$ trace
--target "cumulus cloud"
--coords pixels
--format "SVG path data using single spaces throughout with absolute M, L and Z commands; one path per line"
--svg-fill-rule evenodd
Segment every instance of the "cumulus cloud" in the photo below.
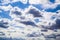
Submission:
M 55 16 L 56 15 L 56 13 L 46 12 L 45 11 L 40 11 L 36 8 L 32 6 L 29 6 L 28 8 L 25 9 L 25 10 L 22 10 L 22 11 L 17 11 L 20 14 L 19 12 L 21 12 L 22 16 L 21 15 L 17 16 L 18 14 L 16 14 L 16 10 L 14 8 L 15 12 L 14 13 L 12 12 L 13 10 L 11 11 L 12 13 L 10 13 L 10 16 L 13 18 L 13 20 L 15 20 L 15 21 L 20 22 L 23 20 L 23 21 L 29 21 L 30 20 L 30 21 L 33 21 L 33 23 L 35 18 L 37 18 L 37 17 L 33 17 L 33 16 L 32 17 L 28 17 L 27 15 L 29 15 L 29 11 L 30 11 L 30 9 L 34 9 L 37 10 L 37 12 L 39 12 L 39 15 L 41 13 L 42 16 L 41 18 L 39 17 L 38 18 L 40 18 L 39 20 L 42 20 L 39 23 L 36 24 L 39 26 L 39 25 L 42 25 L 46 27 L 49 28 L 49 26 L 51 26 L 56 23 L 55 21 L 57 16 Z M 17 10 L 20 9 L 21 10 L 19 7 Z M 56 17 L 54 19 L 52 17 Z M 38 14 L 36 13 L 36 11 L 34 13 Z M 49 21 L 47 21 L 48 19 Z M 23 18 L 23 19 L 20 18 Z M 33 18 L 31 19 L 31 18 Z M 34 11 L 34 10 L 33 10 Z M 24 12 L 23 12 L 24 11 Z M 13 16 L 14 15 L 14 16 Z M 27 17 L 26 16 L 27 16 Z M 24 20 L 23 19 L 24 19 Z
M 19 22 L 21 21 L 21 18 L 23 18 L 24 20 L 26 21 L 26 20 L 31 20 L 32 21 L 34 18 L 37 18 L 32 16 L 32 17 L 28 17 L 29 14 L 29 12 L 31 9 L 35 9 L 35 10 L 31 10 L 34 11 L 34 12 L 31 13 L 30 14 L 33 14 L 35 16 L 35 14 L 37 14 L 35 10 L 37 10 L 37 12 L 39 12 L 40 15 L 40 12 L 42 17 L 41 17 L 41 23 L 40 22 L 38 24 L 40 24 L 40 25 L 46 25 L 46 26 L 49 26 L 49 25 L 51 26 L 52 25 L 54 24 L 57 16 L 55 16 L 56 15 L 56 13 L 46 12 L 45 11 L 40 11 L 36 8 L 32 6 L 29 6 L 28 8 L 25 9 L 26 9 L 21 11 L 22 17 L 20 17 L 21 15 L 17 16 L 16 11 L 14 13 L 10 13 L 11 15 L 10 16 L 13 17 L 15 20 L 18 20 Z M 55 19 L 53 20 L 52 17 L 55 17 Z M 21 10 L 20 8 L 17 8 Z M 13 16 L 15 14 L 15 16 Z M 48 22 L 47 20 L 49 20 Z M 32 13 L 35 13 L 35 14 Z M 23 12 L 23 11 L 25 11 Z M 27 19 L 25 20 L 25 19 Z M 12 12 L 12 11 L 11 11 Z M 18 12 L 18 11 L 17 11 Z M 20 11 L 19 11 L 20 12 Z M 19 13 L 20 14 L 20 13 Z M 27 17 L 26 16 L 27 16 Z M 24 18 L 23 18 L 24 17 Z M 39 17 L 40 18 L 40 17 Z M 31 19 L 32 18 L 32 19 Z M 20 20 L 20 21 L 19 20 Z
M 0 9 L 6 11 L 8 11 L 12 9 L 12 6 L 10 5 L 6 6 L 0 6 Z
M 29 0 L 29 3 L 32 4 L 38 4 L 42 1 L 40 0 L 36 0 L 38 1 L 34 0 Z
M 42 16 L 39 11 L 33 8 L 32 8 L 27 12 L 33 15 L 35 17 L 42 17 Z
M 2 22 L 1 20 L 0 25 L 0 27 L 4 28 L 8 28 L 7 24 L 9 23 L 5 22 Z
M 42 0 L 36 0 L 38 1 L 34 0 L 29 0 L 29 3 L 32 5 L 41 5 L 43 9 L 43 10 L 51 8 L 52 9 L 56 8 L 58 4 L 59 5 L 60 4 L 59 1 L 55 0 L 55 2 L 56 3 L 51 3 L 50 0 L 44 0 L 46 1 Z M 54 1 L 54 0 L 53 0 L 53 1 Z
M 0 6 L 0 10 L 1 9 L 5 11 L 10 11 L 9 16 L 11 16 L 12 19 L 11 20 L 9 19 L 5 19 L 7 18 L 3 19 L 4 18 L 1 19 L 0 20 L 0 25 L 1 29 L 0 27 L 1 31 L 3 31 L 5 33 L 6 37 L 8 37 L 17 38 L 18 36 L 21 37 L 32 37 L 30 36 L 34 37 L 38 37 L 42 36 L 42 38 L 45 38 L 45 36 L 49 35 L 49 36 L 53 34 L 54 34 L 54 35 L 59 34 L 60 30 L 59 32 L 58 28 L 60 28 L 60 27 L 55 27 L 58 26 L 60 26 L 60 22 L 59 24 L 60 20 L 60 12 L 58 9 L 57 13 L 54 13 L 45 11 L 45 9 L 52 8 L 53 9 L 58 5 L 56 4 L 60 4 L 58 3 L 57 2 L 53 4 L 49 3 L 49 1 L 47 0 L 46 1 L 42 0 L 36 0 L 38 1 L 34 0 L 29 0 L 30 6 L 24 9 L 22 9 L 16 6 L 17 7 L 12 7 L 11 5 L 5 6 Z M 36 5 L 38 4 L 42 4 L 44 9 L 43 10 L 39 10 L 39 9 L 33 6 L 33 4 Z M 20 1 L 24 4 L 28 3 L 27 2 L 27 0 L 20 0 L 16 1 L 18 0 L 14 0 L 11 2 L 16 2 Z M 41 29 L 46 29 L 49 31 L 46 32 L 42 32 Z M 57 30 L 58 30 L 56 34 L 53 33 L 56 33 L 53 31 L 57 28 Z M 38 20 L 36 20 L 40 22 L 37 22 L 34 20 L 37 19 L 38 17 Z M 6 27 L 7 27 L 9 28 L 6 29 L 2 29 Z M 50 29 L 55 29 L 53 30 Z M 4 0 L 4 2 L 5 2 L 5 1 Z M 7 2 L 7 1 L 6 0 L 6 2 Z M 3 25 L 3 28 L 2 27 Z M 36 26 L 36 27 L 35 28 L 35 26 Z M 35 33 L 34 34 L 34 32 L 35 32 Z M 16 37 L 16 35 L 17 35 L 17 36 Z
M 27 4 L 28 0 L 20 0 L 23 4 Z

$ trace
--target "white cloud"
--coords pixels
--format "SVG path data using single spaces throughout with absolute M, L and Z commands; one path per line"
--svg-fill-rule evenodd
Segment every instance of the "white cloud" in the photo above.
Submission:
M 4 5 L 10 3 L 10 0 L 4 0 L 0 1 L 3 3 L 0 4 Z
M 45 12 L 45 11 L 41 11 L 36 8 L 32 5 L 25 9 L 20 9 L 19 7 L 13 7 L 10 5 L 9 6 L 0 6 L 0 9 L 3 9 L 4 11 L 7 11 L 10 10 L 10 14 L 9 15 L 11 16 L 11 18 L 14 18 L 11 20 L 4 19 L 2 18 L 4 21 L 7 21 L 9 23 L 9 28 L 5 30 L 5 29 L 3 30 L 1 27 L 0 29 L 2 29 L 3 33 L 5 31 L 6 36 L 9 36 L 8 34 L 10 34 L 10 36 L 14 38 L 14 37 L 18 37 L 19 36 L 20 37 L 21 36 L 22 37 L 23 36 L 23 37 L 26 36 L 28 33 L 38 32 L 39 33 L 38 30 L 40 31 L 40 32 L 43 33 L 40 31 L 42 28 L 41 28 L 42 26 L 41 25 L 44 25 L 44 26 L 50 26 L 49 23 L 51 23 L 52 26 L 54 24 L 56 19 L 54 20 L 51 19 L 52 16 L 57 15 L 57 16 L 55 16 L 56 18 L 60 18 L 58 17 L 60 15 L 60 11 L 58 11 L 59 13 L 58 15 L 56 13 L 52 13 L 52 12 Z M 33 15 L 27 14 L 30 9 L 35 9 L 41 13 L 43 17 L 41 18 L 39 17 L 39 20 L 41 20 L 41 22 L 38 23 L 37 24 L 39 27 L 34 27 L 29 25 L 24 25 L 25 24 L 19 23 L 22 19 L 20 18 L 20 16 L 17 16 L 17 15 L 13 14 L 13 11 L 19 11 L 22 12 L 22 17 L 25 17 L 25 19 L 23 21 L 29 21 L 29 20 L 34 21 L 35 18 L 33 17 Z M 30 4 L 42 4 L 45 10 L 45 8 L 55 8 L 57 4 L 52 4 L 50 5 L 50 4 L 47 4 L 49 2 L 46 0 L 45 2 L 44 0 L 38 0 L 36 1 L 36 0 L 29 0 L 29 2 Z M 25 4 L 27 3 L 27 0 L 18 0 L 18 1 L 20 1 Z M 49 31 L 44 33 L 45 35 L 47 35 L 47 33 L 49 33 L 50 32 L 51 35 L 53 32 L 50 30 Z M 11 32 L 12 30 L 17 32 L 14 33 L 15 32 L 9 33 L 8 31 L 10 31 Z M 13 0 L 12 2 L 17 2 L 17 0 Z M 21 33 L 24 32 L 25 34 Z M 21 26 L 23 29 L 21 29 Z M 38 18 L 36 17 L 36 18 Z M 39 27 L 41 27 L 39 28 Z M 19 33 L 19 32 L 21 32 Z M 7 1 L 6 1 L 7 2 Z M 1 20 L 1 19 L 0 19 Z M 18 35 L 17 34 L 18 34 Z M 20 35 L 21 34 L 21 35 Z M 16 36 L 17 35 L 17 36 Z
M 45 9 L 52 8 L 52 9 L 56 8 L 57 4 L 44 4 L 43 7 Z
M 32 4 L 44 4 L 48 3 L 48 0 L 43 1 L 45 0 L 29 0 L 29 3 Z
M 41 4 L 43 8 L 43 10 L 47 9 L 48 8 L 52 8 L 52 9 L 56 8 L 57 5 L 60 4 L 60 0 L 56 0 L 54 4 L 52 2 L 51 4 L 49 0 L 36 0 L 38 1 L 34 0 L 29 0 L 29 2 L 32 6 L 32 4 L 37 5 Z
M 55 0 L 55 3 L 60 4 L 60 0 Z
M 41 15 L 43 16 L 40 20 L 42 21 L 36 24 L 39 26 L 40 25 L 45 25 L 49 26 L 49 23 L 51 23 L 51 25 L 54 24 L 56 19 L 55 20 L 54 19 L 52 23 L 52 18 L 51 20 L 52 16 L 56 15 L 56 13 L 48 12 L 38 10 L 38 9 L 31 5 L 32 6 L 28 6 L 30 7 L 24 9 L 24 10 L 19 9 L 21 8 L 15 7 L 11 10 L 10 16 L 14 19 L 14 20 L 19 22 L 19 21 L 23 20 L 22 21 L 28 21 L 29 20 L 34 21 L 34 19 L 33 15 L 27 14 L 30 9 L 37 9 L 35 10 L 40 11 Z M 18 16 L 13 14 L 12 12 L 13 10 L 16 11 L 16 8 L 18 12 L 20 10 L 22 13 L 22 17 L 26 17 L 25 18 L 24 20 L 22 19 Z M 13 15 L 14 15 L 14 16 L 13 17 Z M 44 22 L 44 20 L 45 20 L 45 21 Z M 50 21 L 47 21 L 48 20 Z
M 0 10 L 1 9 L 5 11 L 8 11 L 12 9 L 12 6 L 10 5 L 6 6 L 0 6 Z
M 51 3 L 50 2 L 49 0 L 29 0 L 29 3 L 32 4 L 43 4 L 41 5 L 48 4 L 53 4 Z M 60 4 L 60 0 L 55 0 L 55 3 L 54 4 Z
M 32 4 L 39 4 L 40 2 L 40 0 L 29 0 L 29 3 Z
M 40 12 L 40 14 L 44 17 L 40 18 L 40 22 L 36 24 L 39 25 L 37 26 L 42 25 L 50 26 L 53 25 L 55 23 L 56 17 L 53 21 L 51 18 L 55 15 L 57 14 L 55 13 L 49 12 L 41 11 L 36 8 L 34 6 L 30 6 L 24 10 L 24 13 L 27 13 L 27 15 L 30 9 L 35 9 Z M 32 18 L 31 20 L 34 21 L 34 17 L 32 15 L 31 19 Z M 51 23 L 51 25 L 48 24 Z M 49 21 L 48 22 L 48 20 L 49 20 Z
M 23 4 L 27 4 L 28 0 L 20 0 Z
M 23 4 L 27 4 L 27 1 L 29 0 L 13 0 L 9 3 L 19 2 L 19 1 L 23 3 Z

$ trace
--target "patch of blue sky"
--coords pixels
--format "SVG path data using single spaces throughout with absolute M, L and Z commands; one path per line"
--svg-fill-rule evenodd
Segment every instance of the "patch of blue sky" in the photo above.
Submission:
M 57 17 L 53 16 L 52 15 L 51 19 L 55 19 Z
M 0 6 L 8 6 L 10 4 L 8 3 L 9 4 L 4 4 L 4 5 L 1 3 L 0 2 Z
M 3 9 L 1 13 L 0 11 L 0 15 L 2 18 L 6 18 L 11 19 L 11 17 L 9 15 L 9 11 L 5 11 Z
M 0 2 L 1 4 L 3 0 L 0 0 Z
M 57 6 L 57 7 L 53 9 L 51 8 L 45 9 L 45 11 L 50 12 L 58 12 L 56 11 L 60 10 L 60 4 L 58 5 Z
M 2 4 L 2 0 L 0 0 L 0 7 Z
M 36 18 L 36 19 L 33 20 L 37 23 L 41 21 L 40 20 Z
M 11 38 L 4 37 L 0 37 L 0 40 L 26 40 L 23 38 L 13 38 L 9 37 Z
M 35 4 L 37 5 L 33 4 L 33 6 L 40 10 L 43 10 L 43 8 L 41 4 Z
M 26 3 L 28 4 L 23 4 L 23 3 L 19 1 L 20 2 L 16 2 L 9 4 L 14 7 L 16 6 L 22 9 L 23 9 L 29 6 L 31 4 Z
M 55 3 L 55 0 L 48 0 L 52 3 Z

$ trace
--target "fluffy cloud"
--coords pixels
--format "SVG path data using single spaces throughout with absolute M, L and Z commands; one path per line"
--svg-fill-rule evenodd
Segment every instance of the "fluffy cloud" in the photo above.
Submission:
M 9 19 L 3 18 L 1 18 L 0 21 L 0 27 L 3 28 L 8 28 L 9 26 L 9 21 L 10 23 Z
M 27 4 L 28 0 L 20 0 L 23 4 Z
M 54 15 L 58 15 L 56 13 L 46 12 L 45 11 L 40 11 L 41 14 L 42 16 L 41 18 L 39 17 L 38 18 L 40 18 L 39 20 L 42 20 L 39 23 L 37 23 L 38 27 L 39 25 L 42 25 L 46 27 L 47 26 L 47 28 L 50 28 L 48 26 L 51 26 L 51 25 L 55 24 L 55 20 L 56 20 L 57 16 Z M 25 10 L 22 10 L 22 13 L 21 14 L 23 13 L 22 18 L 24 16 L 27 20 L 26 20 L 23 18 L 24 19 L 24 21 L 28 21 L 30 20 L 34 22 L 34 18 L 37 18 L 37 17 L 34 17 L 32 16 L 33 19 L 30 18 L 29 17 L 26 17 L 28 13 L 29 14 L 30 9 L 36 9 L 38 13 L 39 12 L 39 10 L 36 8 L 32 6 L 29 6 L 28 8 L 25 9 Z M 21 17 L 20 17 L 21 15 L 17 16 L 17 14 L 14 13 L 11 13 L 11 15 L 10 15 L 15 21 L 21 22 L 22 20 Z M 54 19 L 52 17 L 56 17 Z M 13 15 L 15 15 L 15 17 Z M 47 21 L 48 19 L 49 21 Z M 33 11 L 34 11 L 34 10 Z M 12 11 L 11 12 L 12 12 Z M 23 12 L 24 11 L 24 12 Z M 36 11 L 35 12 L 36 12 Z M 19 14 L 20 14 L 20 13 Z M 13 16 L 13 17 L 12 16 Z
M 12 6 L 10 5 L 6 6 L 0 6 L 0 9 L 6 11 L 8 11 L 12 9 Z
M 11 16 L 12 19 L 11 20 L 10 19 L 7 19 L 6 18 L 4 19 L 2 18 L 2 19 L 0 19 L 0 23 L 1 24 L 0 27 L 4 26 L 3 27 L 7 27 L 8 26 L 8 28 L 7 29 L 0 28 L 1 30 L 0 31 L 4 32 L 5 33 L 6 37 L 12 37 L 12 38 L 17 38 L 19 36 L 19 37 L 31 37 L 31 36 L 34 36 L 34 37 L 40 37 L 41 36 L 42 38 L 45 38 L 46 36 L 49 36 L 52 35 L 53 33 L 54 35 L 59 34 L 60 31 L 59 31 L 60 29 L 58 29 L 58 28 L 60 28 L 60 27 L 56 27 L 56 26 L 60 26 L 60 23 L 59 22 L 60 22 L 60 10 L 57 11 L 59 13 L 46 12 L 45 9 L 47 9 L 47 8 L 53 8 L 54 9 L 57 6 L 57 4 L 60 4 L 56 2 L 55 4 L 49 4 L 48 0 L 45 1 L 44 0 L 38 0 L 36 1 L 36 0 L 29 0 L 29 3 L 32 4 L 30 6 L 24 9 L 22 9 L 16 6 L 16 7 L 13 7 L 10 5 L 9 6 L 0 6 L 0 9 L 4 10 L 4 11 L 10 11 L 9 16 Z M 33 4 L 35 5 L 36 4 L 37 5 L 37 4 L 42 4 L 44 9 L 43 10 L 39 10 L 39 9 L 33 6 Z M 18 0 L 18 1 L 20 1 L 25 4 L 27 3 L 27 0 Z M 47 32 L 44 31 L 44 32 L 41 31 L 43 29 L 49 30 Z M 37 17 L 39 22 L 36 22 L 35 19 L 37 19 Z M 12 2 L 17 2 L 17 0 L 13 0 Z M 56 33 L 54 32 L 55 30 L 56 29 L 57 32 Z M 54 29 L 54 30 L 51 30 L 51 29 Z M 55 25 L 57 25 L 55 26 Z M 6 1 L 7 2 L 7 1 Z M 57 29 L 56 28 L 57 28 Z M 54 33 L 55 33 L 55 34 Z M 29 34 L 29 35 L 28 35 Z

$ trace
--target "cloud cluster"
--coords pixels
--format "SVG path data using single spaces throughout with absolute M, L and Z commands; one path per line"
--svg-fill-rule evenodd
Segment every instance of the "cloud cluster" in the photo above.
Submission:
M 33 33 L 33 27 L 34 29 L 37 29 L 38 27 L 39 29 L 36 31 L 41 30 L 43 28 L 46 29 L 50 31 L 47 31 L 46 33 L 41 31 L 41 33 L 43 33 L 44 35 L 50 35 L 50 34 L 53 34 L 55 29 L 57 29 L 56 31 L 58 30 L 57 26 L 53 26 L 53 25 L 56 25 L 57 23 L 56 20 L 59 19 L 59 16 L 58 16 L 60 13 L 57 14 L 58 13 L 46 12 L 46 11 L 40 11 L 40 10 L 38 10 L 37 8 L 34 7 L 34 6 L 30 6 L 24 10 L 22 10 L 20 9 L 21 11 L 16 11 L 16 10 L 15 11 L 11 11 L 10 15 L 16 23 L 19 23 L 22 26 L 24 25 L 26 29 L 26 28 L 30 30 L 32 30 L 31 32 Z M 37 23 L 33 20 L 39 18 L 39 22 Z M 36 17 L 34 13 L 38 14 L 39 13 L 39 16 L 37 17 L 37 16 Z M 36 28 L 34 28 L 35 26 L 32 26 L 34 24 L 35 25 L 36 24 L 37 25 Z M 32 12 L 30 12 L 31 9 L 34 9 L 34 10 L 32 10 Z M 26 27 L 31 27 L 31 29 L 28 28 Z M 20 13 L 23 15 L 20 15 Z M 28 34 L 28 31 L 27 31 L 27 34 Z M 50 33 L 50 34 L 47 34 L 47 33 Z M 15 12 L 14 14 L 13 12 Z M 30 15 L 29 17 L 28 15 Z M 13 16 L 13 15 L 15 15 Z M 33 22 L 33 24 L 32 23 Z M 35 30 L 34 30 L 36 32 Z M 51 31 L 51 33 L 50 32 Z M 18 13 L 17 12 L 18 12 Z M 17 13 L 17 14 L 16 13 Z M 18 14 L 19 14 L 19 15 Z M 41 17 L 40 17 L 41 16 Z M 21 18 L 22 18 L 22 19 Z M 35 23 L 35 24 L 34 24 Z M 18 26 L 18 25 L 17 25 Z M 39 27 L 40 27 L 40 28 Z M 32 35 L 33 35 L 33 34 Z
M 5 18 L 1 18 L 0 21 L 0 25 L 1 29 L 0 27 L 1 31 L 3 31 L 5 33 L 6 37 L 10 37 L 15 38 L 19 36 L 20 37 L 38 37 L 49 38 L 47 37 L 51 38 L 50 37 L 54 37 L 59 34 L 60 34 L 59 31 L 60 33 L 60 10 L 57 10 L 57 12 L 52 13 L 54 12 L 48 12 L 44 10 L 47 9 L 52 8 L 52 9 L 56 8 L 58 4 L 60 4 L 57 0 L 56 0 L 54 4 L 51 3 L 47 0 L 46 1 L 42 0 L 36 0 L 38 1 L 34 0 L 29 0 L 29 3 L 30 4 L 29 7 L 28 7 L 24 9 L 19 8 L 18 6 L 12 7 L 11 5 L 5 6 L 0 6 L 0 9 L 6 11 L 10 11 L 9 15 L 11 18 L 12 19 Z M 26 4 L 28 1 L 28 0 L 17 0 L 19 1 L 15 0 L 11 1 L 11 2 L 7 0 L 2 1 L 5 3 L 7 3 L 5 2 L 12 3 L 20 1 L 24 4 Z M 40 10 L 33 5 L 37 5 L 38 3 L 39 5 L 42 4 L 43 10 Z M 36 21 L 37 21 L 37 22 L 36 23 Z M 4 28 L 4 29 L 3 30 L 3 28 Z M 45 29 L 45 30 L 44 31 L 44 29 Z M 47 30 L 47 31 L 46 32 L 46 30 Z M 56 33 L 55 34 L 55 32 L 56 32 Z M 52 36 L 52 35 L 53 35 L 54 36 Z M 44 38 L 44 40 L 45 40 L 45 39 Z

